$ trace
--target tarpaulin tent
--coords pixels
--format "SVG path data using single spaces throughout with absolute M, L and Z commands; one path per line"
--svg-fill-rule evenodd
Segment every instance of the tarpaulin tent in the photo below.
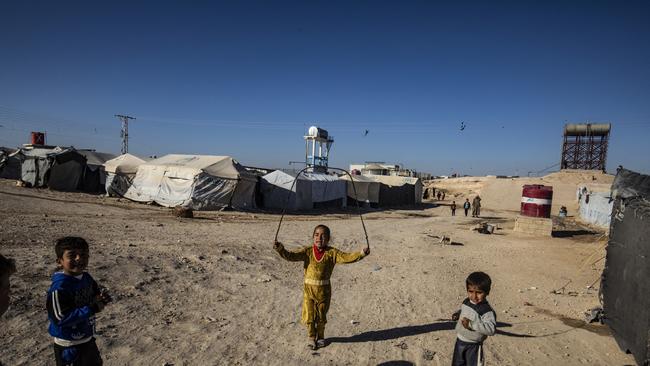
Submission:
M 139 166 L 145 163 L 146 161 L 136 156 L 127 153 L 105 162 L 103 166 L 106 173 L 105 189 L 107 194 L 111 196 L 121 197 L 125 194 L 131 185 Z
M 171 207 L 180 206 L 198 210 L 220 209 L 225 207 L 244 208 L 255 208 L 255 193 L 256 177 L 244 169 L 239 163 L 229 156 L 185 155 L 170 154 L 150 161 L 139 166 L 132 185 L 124 195 L 128 199 L 141 202 L 155 202 L 163 206 Z
M 5 148 L 0 148 L 0 178 L 11 179 L 20 179 L 21 175 L 21 171 L 22 157 L 17 150 Z
M 115 155 L 109 153 L 105 153 L 88 150 L 76 150 L 86 158 L 86 163 L 80 183 L 79 188 L 81 191 L 88 192 L 103 192 L 105 189 L 106 174 L 104 170 L 104 163 L 109 160 L 115 158 Z
M 345 207 L 347 204 L 346 194 L 347 188 L 346 182 L 335 176 L 325 174 L 305 173 L 301 174 L 296 181 L 292 190 L 291 188 L 296 175 L 277 170 L 262 177 L 260 190 L 263 198 L 264 207 L 283 209 L 287 203 L 287 197 L 289 196 L 288 210 L 294 211 L 328 207 Z
M 54 164 L 54 156 L 67 150 L 60 147 L 36 147 L 34 148 L 21 148 L 16 154 L 22 162 L 21 167 L 21 175 L 20 180 L 24 182 L 28 187 L 44 187 L 48 186 L 48 182 L 51 174 L 50 170 Z
M 81 184 L 86 163 L 85 157 L 71 147 L 58 152 L 54 152 L 47 155 L 47 159 L 51 161 L 51 166 L 48 173 L 46 173 L 46 179 L 45 183 L 49 189 L 64 191 L 74 191 L 78 190 Z
M 379 205 L 380 189 L 381 183 L 371 178 L 360 175 L 353 175 L 354 187 L 348 175 L 343 175 L 339 177 L 347 183 L 347 195 L 351 205 L 355 199 L 361 203 L 368 203 L 374 206 Z M 355 188 L 356 190 L 356 198 L 355 195 Z
M 650 303 L 650 299 L 647 295 L 650 291 L 650 246 L 648 240 L 650 236 L 650 176 L 640 174 L 620 168 L 612 185 L 612 195 L 614 202 L 610 230 L 610 237 L 607 248 L 605 268 L 603 272 L 601 286 L 604 315 L 604 321 L 611 329 L 615 339 L 621 348 L 633 354 L 638 365 L 650 365 Z
M 579 202 L 579 210 L 580 220 L 592 225 L 604 228 L 609 228 L 613 202 L 610 198 L 610 192 L 592 192 L 586 191 L 585 193 L 580 195 Z
M 372 179 L 381 183 L 379 195 L 379 204 L 381 207 L 396 206 L 400 206 L 420 204 L 422 202 L 423 186 L 420 178 L 392 176 L 368 175 L 367 177 Z

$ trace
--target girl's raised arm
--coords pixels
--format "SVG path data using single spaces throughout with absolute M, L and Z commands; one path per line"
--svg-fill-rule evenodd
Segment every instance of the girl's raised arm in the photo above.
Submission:
M 283 258 L 288 261 L 304 261 L 308 260 L 308 256 L 304 248 L 299 250 L 295 252 L 286 250 L 280 242 L 276 241 L 274 244 L 274 248 L 279 254 Z

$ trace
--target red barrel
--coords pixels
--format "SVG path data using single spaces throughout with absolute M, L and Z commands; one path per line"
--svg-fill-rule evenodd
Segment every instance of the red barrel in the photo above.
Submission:
M 45 145 L 45 134 L 42 132 L 31 132 L 31 144 L 34 145 Z
M 524 185 L 523 188 L 521 203 L 521 216 L 550 218 L 553 192 L 552 186 L 536 185 Z

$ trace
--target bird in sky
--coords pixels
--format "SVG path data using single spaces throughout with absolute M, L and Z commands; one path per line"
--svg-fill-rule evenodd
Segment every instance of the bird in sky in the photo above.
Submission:
M 364 134 L 363 135 L 364 137 L 368 135 L 369 131 L 370 130 L 365 129 L 367 130 L 364 130 Z
M 463 130 L 467 127 L 466 126 L 464 122 L 461 122 L 460 129 L 460 131 L 465 131 Z

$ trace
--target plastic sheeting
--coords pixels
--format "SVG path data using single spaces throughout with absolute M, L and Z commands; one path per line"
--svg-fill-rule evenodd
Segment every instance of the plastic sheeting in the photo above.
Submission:
M 30 187 L 43 187 L 47 185 L 46 174 L 51 166 L 51 162 L 44 158 L 26 158 L 23 162 L 21 166 L 21 180 L 25 183 Z
M 224 156 L 172 155 L 168 155 L 140 165 L 130 187 L 123 196 L 129 199 L 140 202 L 154 202 L 167 207 L 181 206 L 197 210 L 207 210 L 218 209 L 229 206 L 242 209 L 255 207 L 255 192 L 256 178 L 230 157 Z M 212 175 L 220 172 L 224 173 L 224 177 Z M 237 171 L 239 175 L 232 173 Z
M 601 287 L 605 322 L 611 329 L 615 339 L 622 349 L 633 354 L 638 365 L 650 365 L 650 296 L 650 246 L 647 241 L 650 236 L 650 176 L 639 174 L 620 168 L 612 186 L 614 201 L 610 231 L 610 237 L 607 248 L 605 268 L 603 272 Z
M 48 173 L 53 163 L 53 159 L 47 157 L 51 154 L 54 154 L 63 151 L 59 148 L 36 148 L 32 149 L 21 149 L 18 153 L 21 157 L 22 162 L 21 167 L 21 180 L 30 187 L 43 187 L 47 186 L 47 182 L 49 175 Z
M 370 175 L 369 177 L 381 183 L 379 198 L 379 205 L 383 207 L 392 206 L 402 206 L 418 204 L 422 203 L 423 187 L 420 178 L 392 176 L 384 176 Z
M 61 191 L 75 191 L 80 184 L 82 177 L 84 166 L 83 161 L 73 160 L 71 159 L 57 164 L 56 162 L 50 169 L 49 179 L 47 181 L 47 186 L 51 189 Z
M 103 166 L 106 173 L 105 190 L 108 196 L 123 197 L 130 187 L 136 174 L 138 167 L 146 162 L 146 161 L 136 156 L 127 153 L 106 161 Z
M 52 159 L 52 165 L 49 172 L 49 178 L 47 178 L 47 185 L 50 189 L 62 191 L 74 191 L 79 189 L 85 190 L 85 185 L 83 184 L 84 172 L 86 168 L 86 160 L 84 156 L 80 154 L 74 149 L 70 148 L 57 153 L 48 154 L 48 159 Z
M 264 207 L 283 209 L 287 203 L 287 196 L 289 199 L 287 209 L 292 210 L 308 210 L 317 207 L 333 206 L 346 207 L 347 185 L 345 181 L 341 180 L 336 176 L 322 174 L 304 173 L 300 175 L 291 189 L 295 176 L 291 174 L 277 170 L 262 177 L 261 186 L 261 191 Z M 324 203 L 331 203 L 331 205 L 324 205 Z
M 117 174 L 111 173 L 107 173 L 105 188 L 107 195 L 114 197 L 123 197 L 124 195 L 132 185 L 132 181 L 135 175 Z
M 587 192 L 580 195 L 579 208 L 579 212 L 581 220 L 589 224 L 603 228 L 609 228 L 613 204 L 613 202 L 610 198 L 610 193 L 600 192 Z
M 0 150 L 0 178 L 11 179 L 16 179 L 16 180 L 21 178 L 21 172 L 22 156 L 18 152 L 6 150 Z
M 339 178 L 347 182 L 347 196 L 352 199 L 355 199 L 360 202 L 368 202 L 374 204 L 379 204 L 380 188 L 381 183 L 380 183 L 370 178 L 363 176 L 353 176 L 354 187 L 348 175 L 344 175 Z M 355 193 L 355 188 L 356 190 L 356 196 Z
M 615 197 L 628 198 L 642 196 L 647 198 L 650 197 L 650 176 L 641 174 L 625 169 L 619 169 L 612 185 L 612 195 Z

